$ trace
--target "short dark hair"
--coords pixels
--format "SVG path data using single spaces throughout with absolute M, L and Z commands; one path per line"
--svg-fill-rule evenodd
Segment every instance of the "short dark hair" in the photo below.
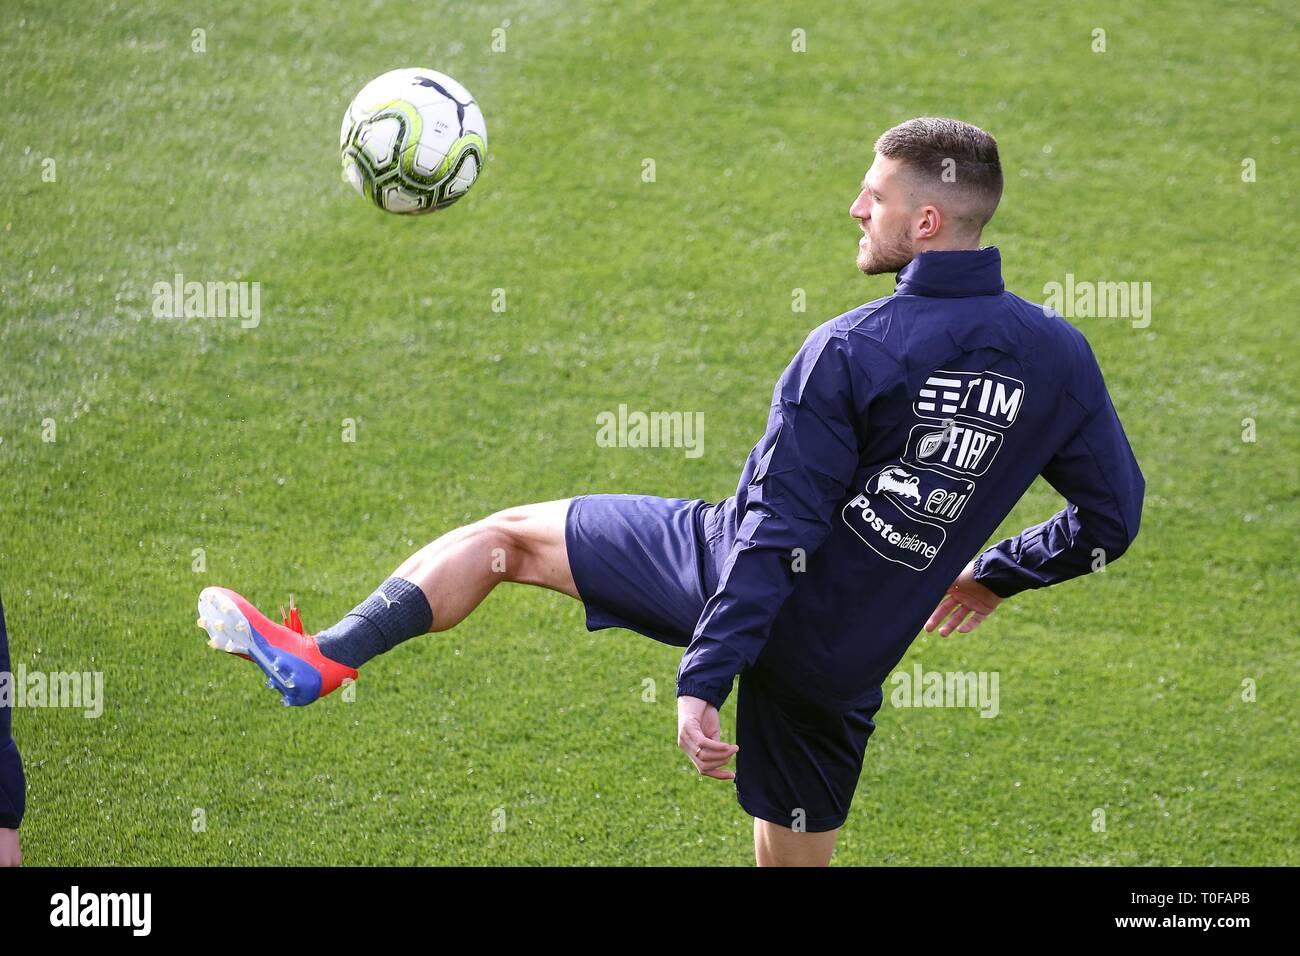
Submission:
M 921 117 L 909 120 L 888 130 L 880 136 L 875 145 L 877 154 L 899 161 L 926 183 L 932 183 L 947 191 L 954 188 L 964 198 L 969 199 L 959 217 L 979 231 L 991 219 L 1002 195 L 1003 179 L 996 140 L 988 133 L 974 125 L 950 118 Z

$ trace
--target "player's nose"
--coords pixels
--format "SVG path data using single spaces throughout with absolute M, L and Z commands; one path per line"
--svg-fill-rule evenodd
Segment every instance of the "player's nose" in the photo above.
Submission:
M 865 201 L 866 193 L 864 189 L 856 198 L 850 207 L 849 215 L 863 223 L 868 217 L 869 206 Z

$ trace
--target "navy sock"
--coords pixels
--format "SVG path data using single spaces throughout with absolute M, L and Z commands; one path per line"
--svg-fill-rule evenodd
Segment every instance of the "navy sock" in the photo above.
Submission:
M 432 612 L 426 597 L 417 585 L 398 577 L 391 577 L 336 625 L 315 635 L 321 654 L 332 660 L 356 668 L 407 639 L 427 633 L 432 625 Z

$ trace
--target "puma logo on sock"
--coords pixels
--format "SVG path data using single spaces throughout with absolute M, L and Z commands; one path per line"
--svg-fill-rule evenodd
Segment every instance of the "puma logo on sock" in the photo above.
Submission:
M 384 601 L 387 609 L 388 609 L 395 605 L 399 605 L 400 601 L 390 600 L 381 587 L 375 592 L 377 596 L 381 597 Z

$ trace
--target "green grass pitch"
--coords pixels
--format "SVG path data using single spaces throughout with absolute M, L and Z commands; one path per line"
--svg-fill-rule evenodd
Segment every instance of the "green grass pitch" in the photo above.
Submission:
M 201 586 L 231 585 L 270 612 L 294 592 L 309 630 L 332 624 L 421 543 L 503 506 L 594 491 L 724 498 L 763 427 L 773 382 L 812 326 L 892 289 L 892 279 L 855 272 L 857 228 L 847 215 L 879 131 L 914 115 L 954 115 L 988 128 L 1000 142 L 1008 189 L 984 241 L 1001 246 L 1008 288 L 1032 300 L 1063 277 L 1151 282 L 1151 324 L 1081 317 L 1149 483 L 1142 531 L 1132 551 L 1105 573 L 1015 598 L 973 636 L 919 638 L 899 669 L 998 671 L 1001 713 L 882 707 L 836 864 L 1300 864 L 1297 848 L 1297 486 L 1300 368 L 1296 345 L 1297 17 L 1284 3 L 1082 3 L 1033 16 L 1014 5 L 957 2 L 711 7 L 601 3 L 399 4 L 361 16 L 339 4 L 90 4 L 13 0 L 0 16 L 0 470 L 0 573 L 16 669 L 103 672 L 104 714 L 23 707 L 14 719 L 30 782 L 22 845 L 28 864 L 750 864 L 751 826 L 728 783 L 698 777 L 675 745 L 674 650 L 627 631 L 586 632 L 580 605 L 559 595 L 506 585 L 456 631 L 415 640 L 365 668 L 353 703 L 334 696 L 303 710 L 282 708 L 250 664 L 208 650 L 193 618 Z M 355 91 L 383 70 L 419 64 L 451 74 L 472 90 L 487 116 L 491 161 L 467 199 L 435 217 L 404 219 L 377 212 L 339 181 L 338 122 Z M 595 415 L 618 406 L 705 412 L 705 453 L 598 447 Z M 259 281 L 261 320 L 155 318 L 151 288 L 178 273 L 198 281 Z M 1008 534 L 1057 510 L 1060 499 L 1040 481 L 1001 529 Z

